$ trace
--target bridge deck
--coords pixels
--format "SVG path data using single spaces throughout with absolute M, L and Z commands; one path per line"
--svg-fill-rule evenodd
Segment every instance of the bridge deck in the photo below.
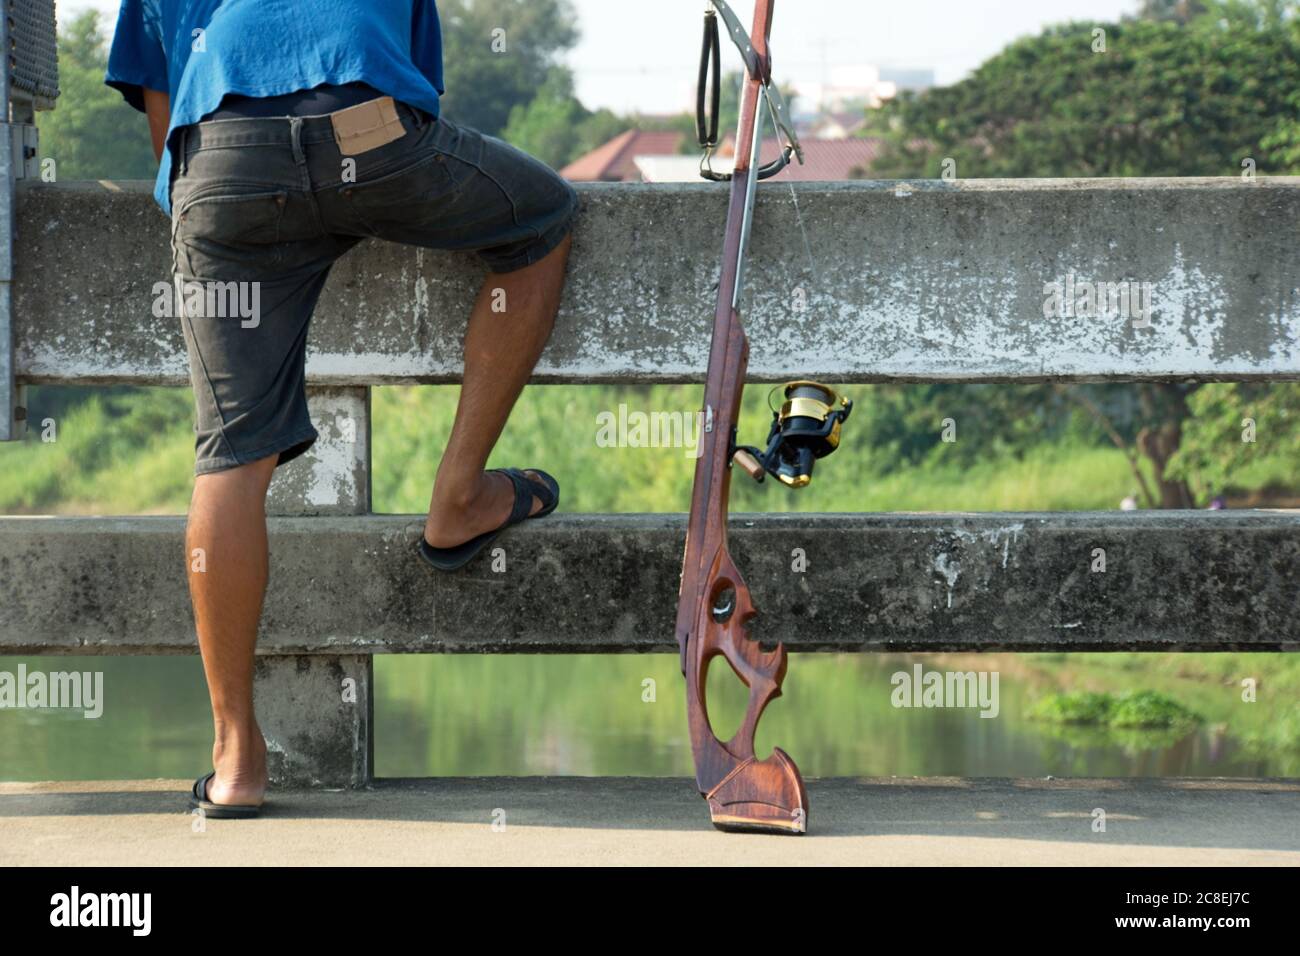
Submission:
M 0 865 L 544 865 L 958 865 L 1145 866 L 1300 865 L 1300 781 L 1162 780 L 825 779 L 808 781 L 812 830 L 808 836 L 759 838 L 715 832 L 690 781 L 652 778 L 464 778 L 379 782 L 366 791 L 276 791 L 263 818 L 255 821 L 207 821 L 204 834 L 193 833 L 184 797 L 189 781 L 120 781 L 101 783 L 0 783 Z M 1092 830 L 1097 807 L 1106 811 L 1106 832 Z M 496 810 L 504 810 L 505 830 L 492 829 Z

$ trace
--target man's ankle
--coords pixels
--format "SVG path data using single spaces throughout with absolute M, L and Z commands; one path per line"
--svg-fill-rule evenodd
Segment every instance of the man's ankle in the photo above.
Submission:
M 489 487 L 489 480 L 485 471 L 469 479 L 444 480 L 441 476 L 435 481 L 433 501 L 433 510 L 456 513 L 469 511 L 482 501 Z
M 233 755 L 238 759 L 243 759 L 251 755 L 255 755 L 265 750 L 265 742 L 256 721 L 226 721 L 218 720 L 215 725 L 214 742 L 214 754 L 225 756 Z

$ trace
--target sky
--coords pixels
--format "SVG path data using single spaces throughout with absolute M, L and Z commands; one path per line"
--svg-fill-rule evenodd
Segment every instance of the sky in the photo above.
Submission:
M 955 82 L 1014 39 L 1039 32 L 1045 25 L 1077 19 L 1112 21 L 1137 9 L 1137 0 L 805 0 L 781 0 L 776 5 L 771 43 L 776 76 L 782 84 L 816 84 L 836 69 L 865 64 L 934 69 L 939 85 Z M 618 112 L 671 113 L 692 109 L 704 0 L 573 0 L 582 39 L 567 59 L 575 74 L 577 95 L 588 108 L 608 107 Z M 111 25 L 116 16 L 117 0 L 67 0 L 57 4 L 62 18 L 89 7 L 104 11 Z M 753 9 L 748 0 L 730 0 L 740 19 L 748 26 Z M 731 70 L 740 67 L 735 48 L 724 48 L 724 65 Z

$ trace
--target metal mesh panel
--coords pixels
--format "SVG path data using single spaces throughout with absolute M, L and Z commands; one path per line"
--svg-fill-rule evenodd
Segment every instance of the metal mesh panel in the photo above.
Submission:
M 10 36 L 9 63 L 12 93 L 25 93 L 34 98 L 53 101 L 59 95 L 56 40 L 56 21 L 54 0 L 0 0 L 6 9 Z

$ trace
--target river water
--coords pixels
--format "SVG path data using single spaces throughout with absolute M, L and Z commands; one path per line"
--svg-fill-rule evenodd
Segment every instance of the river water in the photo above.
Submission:
M 1300 774 L 1300 754 L 1259 741 L 1263 712 L 1240 703 L 1235 685 L 1162 687 L 1207 715 L 1200 725 L 1184 732 L 1112 731 L 1046 724 L 1027 717 L 1030 704 L 1078 671 L 1070 654 L 1044 669 L 1026 669 L 1012 655 L 948 658 L 874 654 L 792 656 L 784 696 L 773 703 L 760 725 L 759 752 L 777 744 L 794 756 L 806 776 L 1284 776 Z M 481 656 L 389 655 L 376 658 L 376 764 L 379 777 L 532 774 L 690 776 L 691 762 L 685 721 L 683 684 L 675 656 Z M 206 769 L 210 756 L 210 721 L 202 671 L 197 658 L 45 658 L 0 658 L 0 670 L 95 671 L 103 674 L 103 714 L 94 720 L 69 710 L 0 709 L 0 780 L 191 778 Z M 980 670 L 998 677 L 995 707 L 901 707 L 898 686 L 929 670 Z M 743 710 L 743 688 L 720 666 L 710 676 L 710 700 L 718 736 L 729 737 Z

